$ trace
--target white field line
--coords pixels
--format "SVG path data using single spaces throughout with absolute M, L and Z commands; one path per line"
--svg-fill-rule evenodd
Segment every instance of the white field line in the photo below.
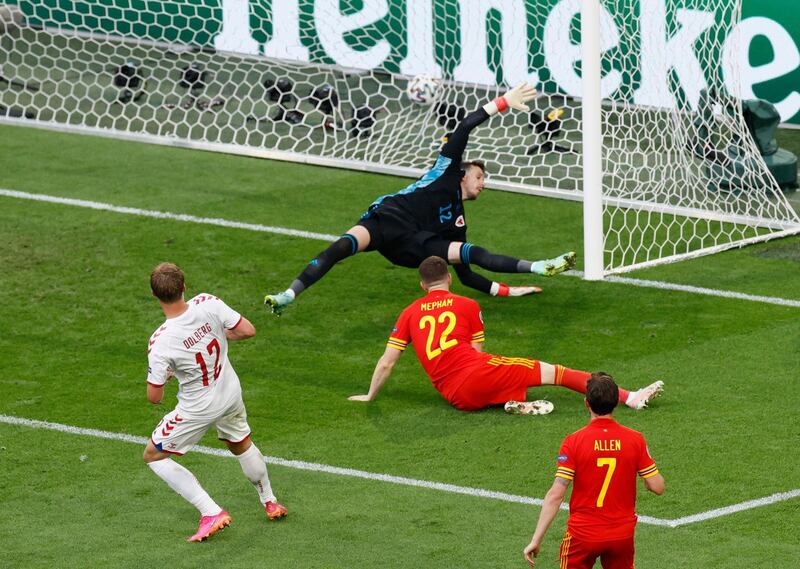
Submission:
M 145 217 L 172 220 L 240 229 L 327 241 L 335 241 L 340 236 L 270 226 L 232 221 L 218 218 L 211 218 L 141 209 L 137 208 L 117 206 L 105 203 L 39 194 L 35 194 L 5 189 L 0 189 L 0 196 L 59 204 Z
M 603 278 L 607 282 L 623 284 L 645 288 L 651 288 L 684 292 L 703 295 L 771 304 L 800 308 L 800 300 L 787 299 L 742 293 L 733 291 L 729 291 L 657 281 L 645 280 L 610 275 Z M 567 271 L 566 275 L 582 277 L 584 273 L 581 271 Z
M 99 202 L 0 189 L 0 196 L 39 201 L 152 218 L 166 219 L 299 237 L 324 241 L 335 241 L 338 237 L 333 235 L 212 218 L 118 206 Z M 301 461 L 288 460 L 277 457 L 266 457 L 267 462 L 293 468 L 367 479 L 493 499 L 510 502 L 541 506 L 543 500 L 533 498 L 480 489 L 394 476 Z M 641 280 L 624 277 L 608 276 L 607 281 L 641 287 L 662 289 L 796 307 L 800 307 L 800 301 L 755 295 L 656 281 Z M 670 520 L 644 516 L 638 517 L 641 523 L 670 527 L 677 527 L 779 502 L 800 496 L 800 489 L 797 489 L 693 515 Z M 0 422 L 129 442 L 145 444 L 148 440 L 143 437 L 68 426 L 59 424 L 0 415 Z M 193 452 L 218 456 L 230 456 L 227 451 L 198 445 Z M 583 273 L 579 271 L 569 271 L 566 275 L 582 277 Z
M 0 188 L 0 196 L 59 204 L 145 217 L 180 221 L 291 236 L 330 242 L 337 240 L 338 236 L 279 227 L 233 221 L 217 218 L 209 218 L 190 215 L 117 206 L 105 203 L 9 190 Z M 608 282 L 624 284 L 640 287 L 684 292 L 696 294 L 800 308 L 800 300 L 764 296 L 657 281 L 644 280 L 615 276 L 609 276 L 604 279 Z M 584 276 L 582 271 L 568 271 L 565 275 L 579 277 Z
M 284 459 L 277 457 L 268 456 L 264 458 L 267 463 L 291 468 L 370 480 L 489 499 L 507 502 L 539 506 L 544 502 L 540 499 L 482 489 L 396 476 L 302 461 Z M 639 523 L 672 528 L 730 515 L 735 513 L 792 499 L 800 496 L 800 488 L 748 501 L 675 519 L 664 519 L 647 516 L 639 516 Z M 72 434 L 133 443 L 145 445 L 149 439 L 145 437 L 85 428 L 0 414 L 0 423 Z M 198 445 L 193 448 L 191 452 L 224 457 L 233 457 L 228 451 Z M 563 504 L 561 509 L 568 510 L 568 504 Z

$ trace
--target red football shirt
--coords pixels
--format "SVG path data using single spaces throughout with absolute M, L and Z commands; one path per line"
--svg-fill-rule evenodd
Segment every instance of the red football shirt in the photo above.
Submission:
M 643 435 L 637 431 L 623 426 L 608 417 L 591 420 L 589 425 L 565 438 L 559 452 L 556 476 L 572 481 L 574 485 L 569 503 L 570 513 L 568 521 L 568 530 L 571 535 L 587 541 L 599 541 L 623 539 L 633 535 L 637 519 L 635 509 L 637 476 L 647 478 L 655 475 L 659 472 L 649 452 Z
M 476 351 L 470 344 L 474 342 L 484 342 L 484 331 L 480 308 L 476 301 L 441 290 L 435 290 L 410 304 L 400 315 L 386 345 L 402 351 L 411 341 L 419 360 L 437 390 L 446 398 L 457 390 L 475 366 L 492 356 Z

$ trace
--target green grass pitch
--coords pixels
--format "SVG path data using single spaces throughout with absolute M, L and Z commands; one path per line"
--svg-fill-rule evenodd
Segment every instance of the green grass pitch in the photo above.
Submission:
M 377 401 L 368 405 L 346 401 L 348 395 L 364 392 L 396 315 L 419 291 L 415 271 L 393 267 L 376 253 L 345 260 L 277 320 L 261 305 L 264 293 L 282 290 L 324 245 L 321 241 L 121 214 L 0 196 L 1 414 L 145 437 L 174 402 L 174 384 L 160 407 L 145 401 L 146 341 L 163 317 L 148 288 L 148 273 L 158 261 L 172 260 L 186 269 L 189 293 L 215 292 L 257 326 L 257 338 L 231 347 L 231 358 L 242 380 L 254 441 L 271 456 L 541 498 L 551 484 L 559 441 L 588 420 L 578 394 L 545 387 L 539 393 L 555 402 L 556 412 L 546 417 L 507 416 L 499 408 L 469 415 L 450 408 L 435 392 L 412 353 L 404 355 Z M 181 459 L 234 518 L 232 526 L 202 545 L 183 541 L 196 528 L 196 511 L 165 486 L 141 461 L 142 445 L 0 423 L 0 566 L 16 569 L 84 567 L 360 567 L 523 568 L 522 553 L 538 517 L 538 507 L 271 465 L 272 486 L 291 514 L 280 523 L 268 524 L 235 460 L 195 453 Z M 482 303 L 489 352 L 512 356 L 531 356 L 581 369 L 610 371 L 623 386 L 636 387 L 663 378 L 666 394 L 644 413 L 619 409 L 618 420 L 644 432 L 668 485 L 661 499 L 640 491 L 638 513 L 660 519 L 675 519 L 800 488 L 798 405 L 800 308 L 609 283 L 588 283 L 566 275 L 547 280 L 510 276 L 510 284 L 541 284 L 546 292 L 533 298 L 497 299 L 453 287 Z M 395 191 L 407 182 L 391 177 L 175 149 L 0 125 L 0 188 L 332 234 L 348 229 L 375 196 Z M 800 498 L 674 528 L 640 524 L 637 531 L 638 568 L 785 568 L 797 566 Z M 487 191 L 468 208 L 471 241 L 499 252 L 536 259 L 581 247 L 581 208 L 577 203 Z M 636 273 L 633 277 L 791 299 L 800 299 L 800 238 L 791 238 Z M 548 536 L 539 566 L 553 569 L 567 514 L 562 511 Z M 795 133 L 781 133 L 786 146 L 798 145 Z M 209 434 L 202 444 L 221 447 Z

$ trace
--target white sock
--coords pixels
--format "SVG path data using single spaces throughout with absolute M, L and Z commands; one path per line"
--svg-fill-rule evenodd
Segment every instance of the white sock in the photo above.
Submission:
M 171 488 L 199 510 L 202 516 L 211 516 L 219 514 L 222 510 L 201 486 L 195 476 L 188 469 L 168 458 L 148 463 L 148 465 L 154 473 L 167 483 Z
M 276 502 L 277 500 L 272 490 L 264 458 L 255 444 L 251 444 L 247 451 L 237 456 L 244 474 L 251 482 L 258 492 L 261 503 L 264 504 L 268 501 Z
M 294 300 L 296 298 L 296 294 L 294 290 L 290 288 L 289 288 L 285 290 L 284 293 L 291 297 Z

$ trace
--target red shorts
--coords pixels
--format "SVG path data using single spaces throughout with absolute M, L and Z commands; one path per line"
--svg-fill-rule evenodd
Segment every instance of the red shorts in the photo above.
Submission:
M 521 358 L 511 358 L 499 356 L 490 356 L 490 358 L 480 364 L 473 370 L 455 392 L 445 397 L 453 406 L 462 411 L 476 411 L 489 406 L 503 404 L 511 400 L 522 401 L 526 400 L 528 388 L 541 385 L 541 375 L 539 362 L 533 359 Z
M 634 537 L 611 541 L 596 542 L 579 540 L 566 531 L 560 550 L 560 568 L 565 569 L 592 569 L 597 558 L 600 558 L 603 569 L 634 569 Z

